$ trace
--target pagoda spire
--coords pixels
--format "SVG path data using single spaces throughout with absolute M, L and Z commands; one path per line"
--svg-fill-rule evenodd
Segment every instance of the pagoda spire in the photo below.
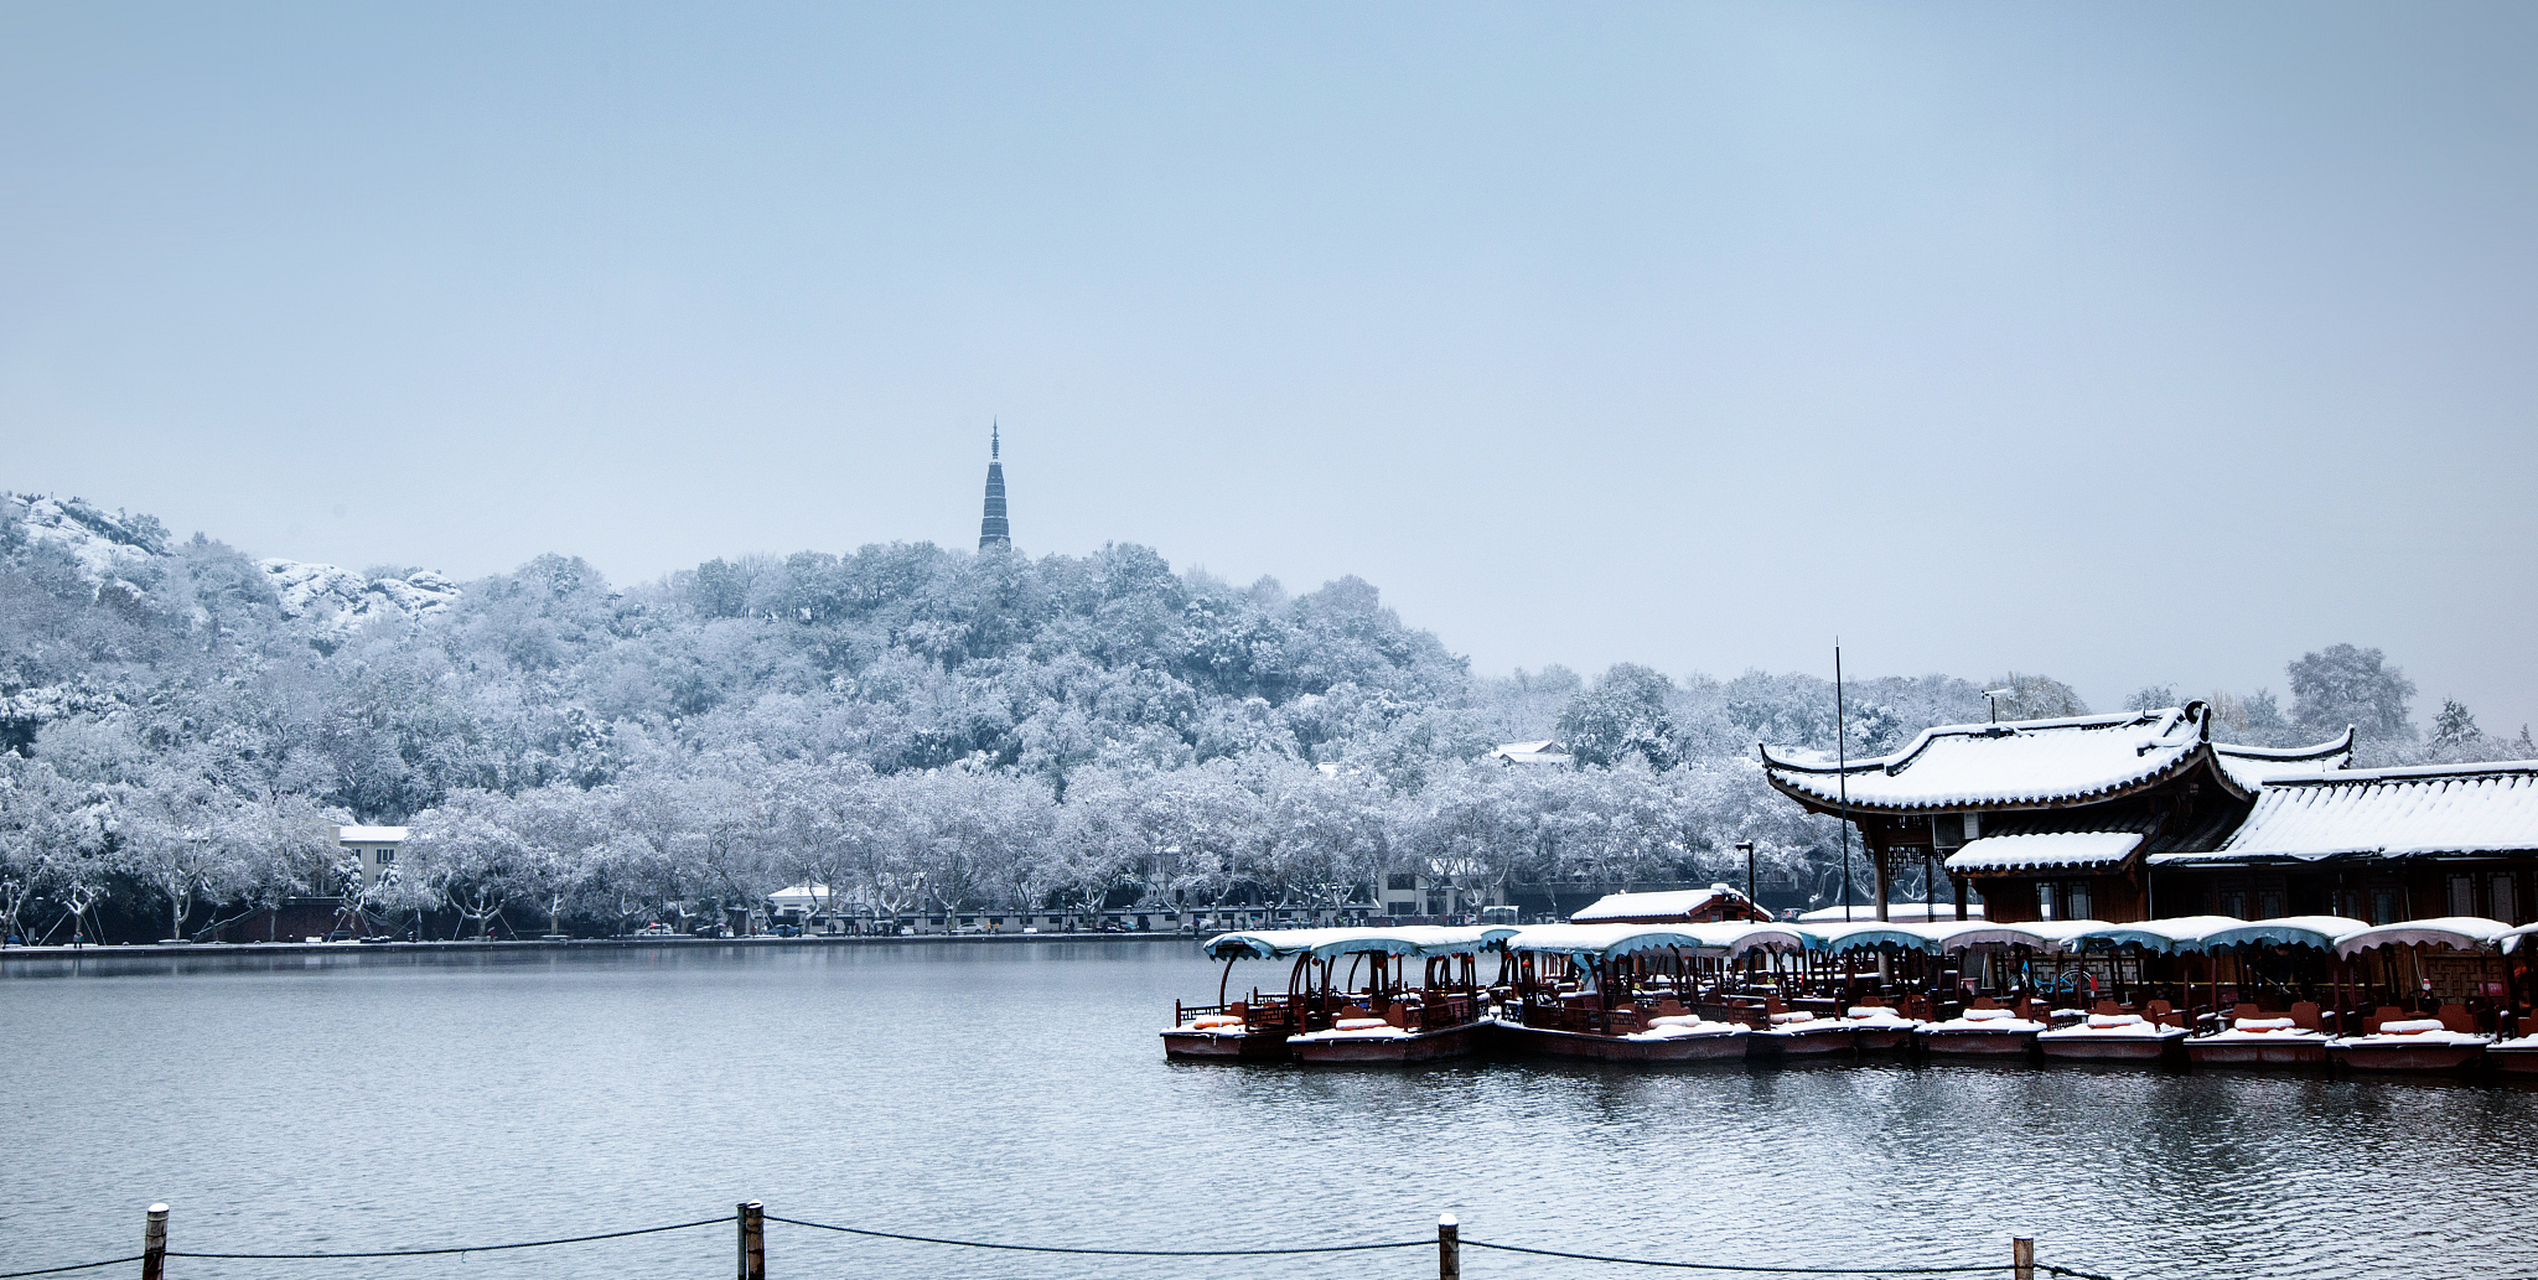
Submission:
M 982 552 L 992 547 L 1009 548 L 1011 544 L 1004 479 L 1000 459 L 1000 424 L 991 418 L 991 458 L 986 479 L 984 505 L 979 548 Z

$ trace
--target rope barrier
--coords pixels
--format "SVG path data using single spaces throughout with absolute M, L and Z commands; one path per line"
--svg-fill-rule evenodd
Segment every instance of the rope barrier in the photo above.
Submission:
M 991 1250 L 1084 1255 L 1146 1257 L 1243 1257 L 1324 1254 L 1435 1247 L 1433 1238 L 1401 1242 L 1303 1247 L 1245 1249 L 1171 1250 L 1044 1246 L 961 1240 L 877 1231 L 787 1218 L 769 1214 L 765 1221 L 872 1238 Z
M 731 1223 L 735 1219 L 728 1215 L 677 1224 L 571 1237 L 480 1246 L 318 1253 L 222 1253 L 167 1251 L 166 1257 L 208 1260 L 303 1260 L 356 1259 L 445 1255 L 530 1249 L 649 1235 Z
M 1118 1257 L 1191 1258 L 1264 1257 L 1356 1253 L 1430 1247 L 1437 1241 L 1427 1239 L 1376 1243 L 1236 1249 L 1142 1249 L 1020 1244 L 924 1236 L 767 1215 L 763 1221 L 866 1238 L 974 1249 L 1049 1254 Z M 1995 1273 L 2007 1269 L 2001 1264 L 1935 1266 L 1823 1267 L 1678 1261 L 1582 1253 L 1466 1239 L 1461 1247 L 1582 1262 L 1755 1275 L 1883 1276 L 1932 1276 Z M 532 1249 L 654 1235 L 734 1222 L 731 1214 L 689 1222 L 577 1236 L 490 1245 L 338 1252 L 258 1253 L 167 1251 L 164 1257 L 206 1260 L 265 1261 L 341 1260 L 454 1255 Z M 95 1262 L 2 1273 L 0 1280 L 16 1280 L 72 1273 L 142 1261 L 144 1254 Z M 2113 1280 L 2109 1276 L 2038 1262 L 2033 1269 L 2066 1280 Z
M 1463 1247 L 1570 1260 L 1665 1268 L 1755 1274 L 1856 1275 L 1932 1275 L 1990 1273 L 2008 1269 L 2006 1264 L 1965 1265 L 1938 1267 L 1896 1267 L 1844 1268 L 1803 1266 L 1747 1265 L 1660 1260 L 1589 1254 L 1499 1244 L 1469 1239 L 1460 1241 Z
M 141 1261 L 144 1256 L 136 1254 L 127 1257 L 87 1263 L 39 1269 L 0 1273 L 0 1280 L 20 1280 L 25 1277 L 46 1276 L 126 1264 Z

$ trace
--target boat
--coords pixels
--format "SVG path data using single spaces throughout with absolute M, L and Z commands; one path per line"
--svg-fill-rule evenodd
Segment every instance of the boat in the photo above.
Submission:
M 1514 997 L 1499 1012 L 1496 1028 L 1517 1050 L 1547 1055 L 1610 1061 L 1689 1062 L 1743 1059 L 1753 1030 L 1747 1023 L 1703 1016 L 1685 970 L 1690 958 L 1731 959 L 1740 943 L 1802 945 L 1801 938 L 1782 928 L 1728 924 L 1549 924 L 1518 929 L 1504 943 L 1515 969 Z
M 2330 1038 L 2324 1047 L 2332 1061 L 2351 1070 L 2379 1072 L 2455 1072 L 2471 1067 L 2483 1058 L 2492 1037 L 2451 1027 L 2439 1018 L 2382 1020 L 2369 1035 Z
M 2327 1033 L 2313 1027 L 2303 1027 L 2292 1017 L 2234 1018 L 2228 1028 L 2211 1034 L 2191 1037 L 2184 1042 L 2188 1059 L 2194 1066 L 2293 1067 L 2322 1067 L 2328 1063 Z
M 1489 995 L 1477 978 L 1479 953 L 1496 948 L 1517 929 L 1510 925 L 1458 927 L 1417 926 L 1308 931 L 1341 936 L 1318 939 L 1307 948 L 1295 973 L 1309 979 L 1318 968 L 1319 982 L 1316 989 L 1295 988 L 1299 1000 L 1328 1017 L 1326 1026 L 1304 1026 L 1286 1039 L 1288 1053 L 1305 1064 L 1407 1064 L 1465 1056 L 1481 1048 L 1493 1025 L 1488 1016 Z M 1415 983 L 1408 965 L 1415 959 L 1422 967 Z M 1336 975 L 1342 960 L 1349 962 L 1346 978 Z M 1354 985 L 1361 966 L 1366 976 L 1363 987 Z
M 2186 1029 L 2153 1022 L 2138 1013 L 2097 1012 L 2036 1034 L 2034 1045 L 2046 1058 L 2070 1061 L 2156 1061 L 2168 1056 L 2187 1035 Z
M 1231 1061 L 1283 1061 L 1290 1056 L 1287 1039 L 1298 1032 L 1329 1027 L 1334 1019 L 1307 980 L 1312 974 L 1314 947 L 1356 932 L 1343 929 L 1299 929 L 1226 933 L 1210 939 L 1202 948 L 1203 954 L 1225 962 L 1215 1005 L 1176 1004 L 1173 1026 L 1161 1032 L 1167 1059 Z M 1286 992 L 1265 994 L 1254 988 L 1246 1000 L 1226 1000 L 1233 964 L 1244 959 L 1294 959 Z
M 1880 1005 L 1855 1005 L 1846 1012 L 1845 1018 L 1853 1026 L 1853 1045 L 1860 1052 L 1879 1052 L 1910 1048 L 1915 1034 L 1924 1024 L 1921 1020 L 1906 1017 L 1894 1008 Z
M 2499 1072 L 2515 1075 L 2538 1074 L 2538 1017 L 2526 1017 L 2519 1020 L 2519 1035 L 2489 1044 L 2486 1049 L 2485 1060 Z
M 2462 1001 L 2441 1003 L 2430 1016 L 2388 1016 L 2400 1012 L 2392 1009 L 2364 1023 L 2365 1035 L 2331 1037 L 2326 1046 L 2331 1062 L 2352 1070 L 2386 1072 L 2454 1072 L 2480 1064 L 2495 1037 L 2479 1031 L 2477 1018 Z M 2434 987 L 2425 969 L 2428 952 L 2445 949 L 2475 957 L 2478 969 L 2494 980 L 2506 972 L 2502 944 L 2514 937 L 2512 926 L 2480 917 L 2455 916 L 2405 921 L 2361 929 L 2336 940 L 2336 956 L 2353 961 L 2378 948 L 2389 948 L 2388 965 L 2403 959 L 2428 996 Z M 2505 985 L 2496 979 L 2493 990 Z
M 1803 1056 L 1854 1052 L 1857 1047 L 1858 1022 L 1847 1016 L 1832 1016 L 1800 1011 L 1770 1013 L 1770 1025 L 1753 1031 L 1750 1049 L 1757 1053 L 1781 1056 Z
M 2019 1016 L 2018 1011 L 2002 1008 L 1985 998 L 1966 1008 L 1958 1018 L 1923 1024 L 1917 1032 L 1923 1051 L 1943 1055 L 2026 1056 L 2038 1036 L 2047 1029 L 2046 1024 Z

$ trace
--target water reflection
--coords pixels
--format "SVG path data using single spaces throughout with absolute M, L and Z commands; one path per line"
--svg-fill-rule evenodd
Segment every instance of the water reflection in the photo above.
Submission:
M 1428 1238 L 1438 1211 L 1458 1212 L 1473 1239 L 1714 1262 L 1923 1265 L 2004 1260 L 2008 1234 L 2039 1234 L 2045 1259 L 2119 1276 L 2463 1276 L 2538 1272 L 2522 1201 L 2538 1092 L 2479 1084 L 1888 1060 L 1650 1069 L 1588 1063 L 1463 1062 L 1422 1069 L 1334 1071 L 1164 1063 L 1154 1035 L 1174 997 L 1214 990 L 1215 968 L 1178 947 L 1120 943 L 251 957 L 199 956 L 0 962 L 12 1157 L 0 1169 L 0 1259 L 25 1267 L 122 1255 L 150 1199 L 175 1202 L 179 1248 L 348 1249 L 511 1239 L 703 1217 L 759 1197 L 780 1215 L 926 1233 L 1041 1242 L 1217 1247 Z M 1425 1252 L 1215 1263 L 966 1254 L 772 1228 L 778 1273 L 936 1276 L 1415 1276 L 1434 1265 Z M 471 1256 L 464 1272 L 483 1277 L 705 1276 L 729 1265 L 729 1233 L 714 1230 L 538 1254 Z M 1465 1269 L 1474 1278 L 1646 1274 L 1474 1252 Z M 369 1264 L 349 1275 L 450 1275 L 447 1259 Z M 187 1264 L 187 1277 L 283 1275 L 268 1264 Z

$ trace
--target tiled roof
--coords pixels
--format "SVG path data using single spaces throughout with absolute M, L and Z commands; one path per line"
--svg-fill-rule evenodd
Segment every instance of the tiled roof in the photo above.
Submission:
M 2032 870 L 2071 871 L 2094 870 L 2123 863 L 2143 842 L 2143 834 L 2135 831 L 2086 831 L 1990 836 L 1968 842 L 1945 860 L 1950 873 L 2027 871 Z
M 2274 780 L 2262 789 L 2248 818 L 2217 853 L 2176 853 L 2159 857 L 2161 863 L 2315 860 L 2344 856 L 2401 856 L 2538 850 L 2538 760 L 2481 765 L 2358 770 Z
M 2249 790 L 2274 775 L 2311 774 L 2340 766 L 2350 755 L 2350 737 L 2293 752 L 2210 744 L 2207 708 L 2196 702 L 2184 708 L 2054 720 L 1938 727 L 1926 731 L 1901 753 L 1838 766 L 1828 761 L 1762 751 L 1767 774 L 1776 787 L 1797 798 L 1873 811 L 1902 812 L 2054 806 L 2108 798 L 2154 784 L 2209 759 L 2233 785 Z

